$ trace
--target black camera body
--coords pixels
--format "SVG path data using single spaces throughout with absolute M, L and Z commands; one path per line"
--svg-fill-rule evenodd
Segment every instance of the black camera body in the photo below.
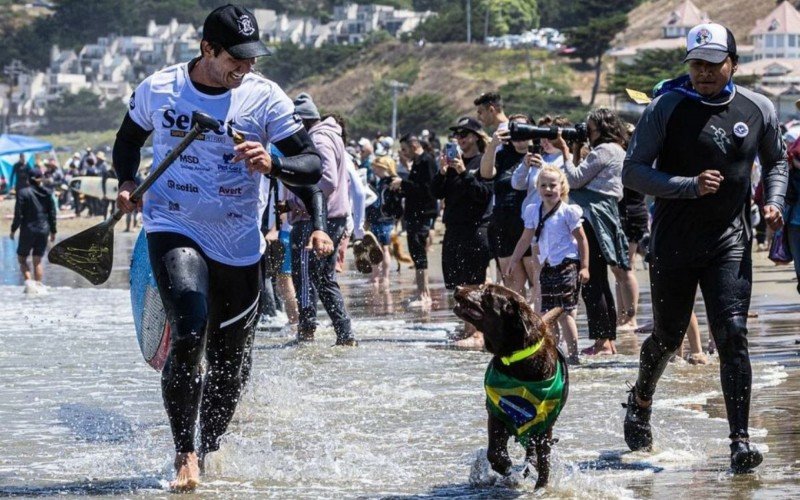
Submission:
M 528 152 L 534 154 L 542 155 L 544 154 L 544 150 L 540 140 L 538 139 L 534 139 L 536 140 L 533 140 L 532 144 L 528 146 Z
M 544 139 L 554 140 L 558 134 L 559 128 L 554 126 L 548 127 L 542 127 L 516 122 L 511 122 L 509 126 L 510 137 L 512 141 L 516 141 Z M 561 128 L 561 135 L 567 141 L 576 141 L 580 143 L 585 142 L 588 136 L 586 123 L 579 123 L 572 127 Z

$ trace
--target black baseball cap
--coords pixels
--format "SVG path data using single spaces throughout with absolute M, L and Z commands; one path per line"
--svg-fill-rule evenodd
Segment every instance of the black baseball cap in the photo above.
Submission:
M 248 9 L 230 4 L 228 4 L 212 11 L 205 20 L 203 28 L 203 40 L 218 43 L 232 56 L 237 59 L 248 59 L 261 56 L 265 56 L 271 53 L 264 43 L 260 41 L 259 30 L 255 16 Z
M 449 127 L 449 130 L 456 132 L 463 130 L 469 131 L 479 135 L 482 131 L 482 127 L 479 121 L 471 117 L 466 116 L 459 119 L 456 126 Z

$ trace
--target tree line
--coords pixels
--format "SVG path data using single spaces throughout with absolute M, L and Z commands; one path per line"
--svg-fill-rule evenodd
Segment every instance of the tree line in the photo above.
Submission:
M 593 94 L 597 91 L 603 54 L 609 47 L 614 35 L 627 26 L 626 14 L 642 0 L 583 0 L 579 2 L 559 0 L 385 0 L 378 2 L 359 0 L 355 3 L 376 3 L 417 10 L 431 10 L 439 13 L 424 22 L 407 39 L 434 42 L 462 42 L 466 40 L 466 7 L 470 7 L 472 41 L 481 41 L 483 37 L 517 33 L 542 26 L 554 27 L 564 31 L 577 57 L 596 68 L 597 77 Z M 144 33 L 150 19 L 163 25 L 173 18 L 200 26 L 209 10 L 228 2 L 224 0 L 94 0 L 90 10 L 82 0 L 62 0 L 57 2 L 53 15 L 37 17 L 31 22 L 5 33 L 5 50 L 0 53 L 0 65 L 19 58 L 28 68 L 42 70 L 48 66 L 51 45 L 56 44 L 63 49 L 77 49 L 107 34 L 131 35 Z M 309 77 L 339 71 L 389 37 L 384 33 L 376 33 L 361 45 L 327 45 L 317 49 L 287 44 L 277 45 L 274 56 L 260 62 L 265 73 L 284 87 L 290 87 Z M 116 126 L 121 108 L 114 103 L 106 104 L 86 92 L 73 96 L 64 96 L 49 107 L 49 132 L 75 129 L 76 125 L 86 130 L 106 128 L 110 123 Z M 499 90 L 522 109 L 554 109 L 578 117 L 586 108 L 568 89 L 550 82 L 526 80 L 509 83 Z M 432 128 L 445 127 L 455 111 L 438 95 L 401 96 L 398 102 L 401 119 L 405 116 L 413 123 L 429 123 Z M 269 8 L 292 15 L 315 17 L 324 21 L 332 16 L 334 7 L 345 0 L 238 0 L 240 4 L 250 8 Z M 377 89 L 369 106 L 359 107 L 357 115 L 352 117 L 353 128 L 363 133 L 379 128 L 391 106 L 389 90 Z M 86 120 L 81 113 L 82 109 L 98 109 L 94 119 Z

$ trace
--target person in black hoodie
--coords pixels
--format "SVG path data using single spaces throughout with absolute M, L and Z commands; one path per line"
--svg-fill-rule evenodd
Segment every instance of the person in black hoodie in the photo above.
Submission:
M 21 189 L 17 194 L 14 216 L 9 237 L 13 240 L 17 229 L 21 229 L 17 252 L 20 269 L 27 286 L 41 286 L 43 275 L 42 257 L 47 247 L 48 235 L 51 242 L 55 241 L 56 229 L 56 208 L 52 193 L 41 185 L 43 173 L 38 169 L 32 169 L 28 173 L 29 186 Z M 32 252 L 33 275 L 27 261 L 28 257 Z M 35 283 L 31 283 L 32 277 Z
M 487 138 L 478 121 L 464 116 L 451 128 L 457 140 L 460 152 L 451 159 L 445 151 L 440 158 L 440 169 L 431 182 L 431 192 L 436 198 L 445 200 L 443 219 L 446 228 L 442 251 L 442 266 L 445 284 L 448 291 L 463 285 L 479 285 L 485 283 L 487 267 L 491 258 L 487 229 L 491 213 L 492 183 L 481 179 L 479 173 L 481 160 L 487 144 Z M 457 341 L 461 344 L 483 346 L 482 333 L 476 331 L 471 324 L 465 323 L 464 336 Z
M 400 191 L 405 199 L 404 219 L 405 219 L 409 250 L 416 270 L 416 280 L 418 296 L 412 299 L 408 305 L 412 307 L 426 307 L 432 303 L 428 288 L 428 266 L 427 257 L 428 241 L 437 213 L 437 202 L 430 192 L 431 182 L 438 169 L 434 157 L 429 153 L 425 152 L 418 137 L 408 134 L 400 138 L 401 154 L 411 160 L 412 164 L 408 178 L 404 180 L 398 178 L 392 181 L 391 189 Z

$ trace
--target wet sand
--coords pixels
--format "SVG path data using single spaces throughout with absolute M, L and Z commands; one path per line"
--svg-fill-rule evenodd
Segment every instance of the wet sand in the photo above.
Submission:
M 340 279 L 361 345 L 358 349 L 331 348 L 333 334 L 326 316 L 314 345 L 288 348 L 291 338 L 283 332 L 259 331 L 252 382 L 197 497 L 348 498 L 510 498 L 535 496 L 529 484 L 516 487 L 496 483 L 481 457 L 486 445 L 482 377 L 489 355 L 450 348 L 446 338 L 458 325 L 442 283 L 438 243 L 431 258 L 434 307 L 429 311 L 406 311 L 402 302 L 414 292 L 412 269 L 392 274 L 392 292 L 376 296 L 363 277 L 348 270 Z M 159 376 L 142 362 L 134 336 L 127 289 L 127 265 L 135 234 L 117 232 L 114 274 L 107 284 L 97 289 L 68 271 L 48 266 L 45 281 L 53 287 L 49 296 L 25 297 L 14 266 L 13 249 L 5 236 L 0 247 L 0 302 L 7 305 L 1 313 L 0 377 L 4 382 L 0 400 L 0 435 L 4 436 L 4 451 L 0 461 L 0 496 L 164 495 L 163 486 L 171 476 L 169 431 L 161 402 Z M 701 498 L 797 498 L 800 494 L 800 361 L 797 344 L 800 307 L 792 269 L 769 264 L 764 253 L 755 254 L 755 279 L 749 341 L 755 370 L 751 423 L 753 440 L 766 451 L 764 464 L 753 474 L 734 476 L 728 471 L 725 411 L 719 388 L 718 363 L 698 367 L 676 362 L 667 369 L 654 402 L 655 453 L 628 453 L 621 436 L 625 382 L 635 380 L 638 348 L 645 335 L 620 334 L 617 356 L 591 359 L 571 372 L 571 399 L 558 422 L 552 485 L 543 495 L 549 498 L 662 498 L 689 493 Z M 640 322 L 651 314 L 646 271 L 638 271 L 641 294 Z M 708 337 L 702 300 L 697 309 L 705 346 Z M 579 309 L 581 347 L 587 346 L 585 318 Z M 510 443 L 517 464 L 522 450 Z

